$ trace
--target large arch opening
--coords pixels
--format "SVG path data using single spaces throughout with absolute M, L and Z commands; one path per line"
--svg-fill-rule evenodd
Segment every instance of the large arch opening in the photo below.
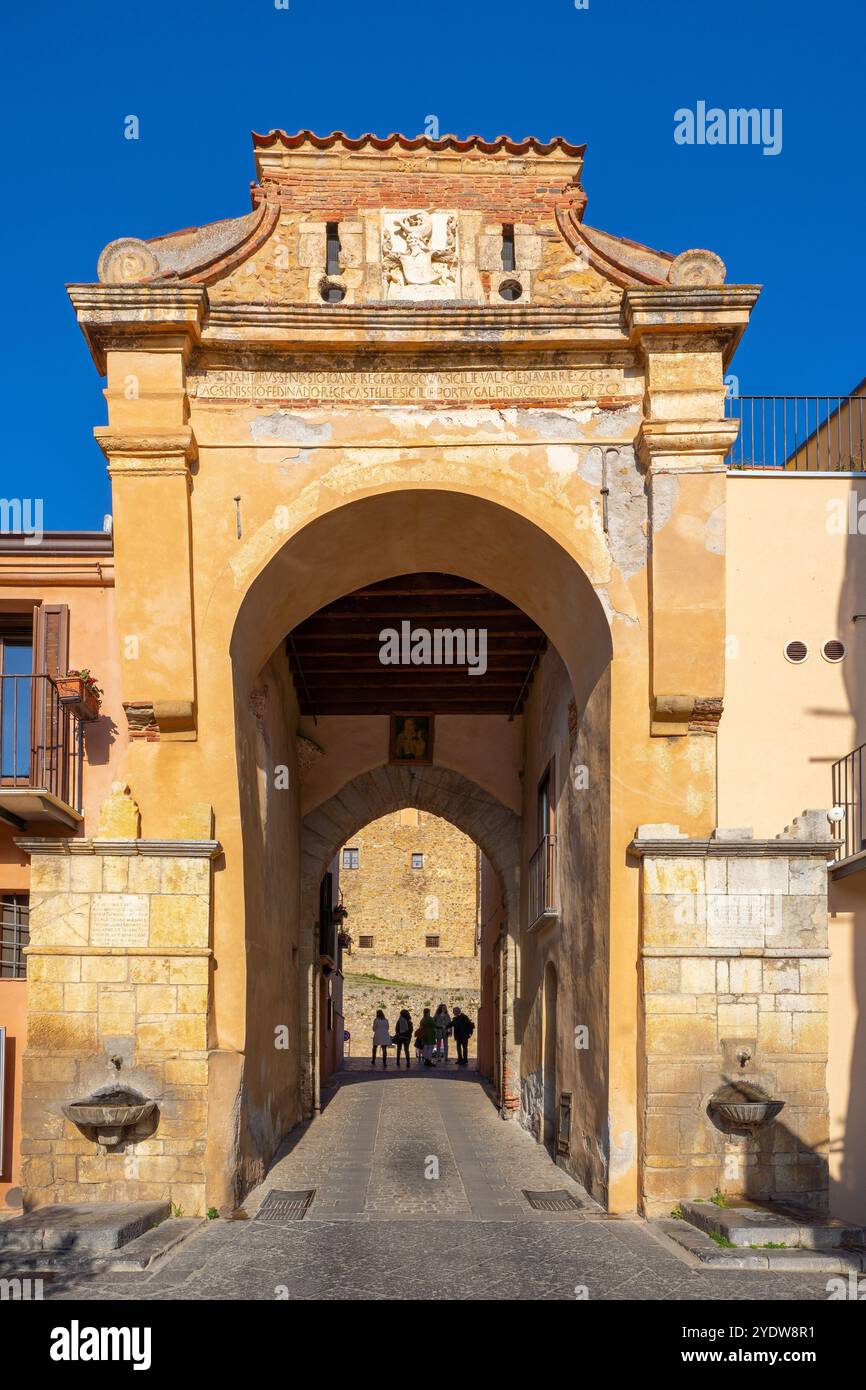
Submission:
M 519 946 L 520 818 L 477 784 L 451 770 L 432 766 L 413 768 L 385 766 L 361 774 L 304 818 L 302 828 L 302 912 L 316 913 L 319 959 L 310 973 L 305 995 L 308 1023 L 309 1093 L 305 1100 L 306 1110 L 315 1113 L 320 1107 L 324 1054 L 321 1022 L 333 973 L 344 974 L 338 933 L 327 913 L 327 903 L 333 903 L 340 878 L 338 851 L 350 845 L 364 826 L 406 810 L 414 810 L 447 821 L 478 846 L 505 912 L 481 922 L 479 965 L 482 981 L 486 972 L 491 987 L 481 997 L 482 1018 L 477 1030 L 492 1054 L 490 1076 L 503 1115 L 517 1108 L 520 1099 L 512 1079 L 506 1087 L 502 1080 L 520 1075 L 514 1019 L 503 1014 L 503 1001 L 509 997 L 509 962 L 512 980 L 517 976 Z M 323 896 L 320 885 L 326 876 L 332 885 Z M 444 975 L 438 982 L 445 988 Z
M 544 1137 L 544 973 L 552 959 L 568 982 L 559 1003 L 589 1018 L 598 1042 L 582 1122 L 592 1163 L 605 1172 L 609 835 L 609 750 L 611 633 L 602 601 L 574 554 L 517 512 L 484 498 L 432 488 L 385 492 L 333 508 L 259 559 L 255 577 L 248 576 L 232 639 L 246 933 L 245 1042 L 237 1137 L 242 1188 L 255 1181 L 291 1126 L 316 1113 L 321 1097 L 322 1019 L 331 1005 L 323 971 L 335 965 L 323 950 L 323 922 L 336 902 L 322 897 L 322 884 L 338 852 L 364 824 L 409 807 L 442 816 L 472 838 L 482 849 L 490 951 L 482 963 L 484 1048 L 503 1114 L 517 1114 L 541 1141 Z M 403 659 L 377 669 L 382 629 L 416 625 L 419 582 L 429 629 L 487 628 L 487 669 L 471 675 L 469 662 L 442 661 L 437 670 Z M 393 718 L 430 718 L 428 758 L 395 758 Z M 538 829 L 539 785 L 546 777 L 558 824 Z M 310 652 L 336 613 L 337 647 Z M 579 797 L 576 768 L 589 769 L 593 797 Z M 223 995 L 237 983 L 216 977 L 216 1019 Z M 282 1053 L 272 1042 L 278 1021 L 291 1041 Z M 390 584 L 387 614 L 372 601 Z M 430 594 L 430 576 L 443 578 L 445 594 Z M 454 611 L 455 584 L 465 611 Z

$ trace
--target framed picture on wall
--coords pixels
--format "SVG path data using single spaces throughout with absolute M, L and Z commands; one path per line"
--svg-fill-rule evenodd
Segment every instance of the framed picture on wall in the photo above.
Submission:
M 434 716 L 428 713 L 395 713 L 391 715 L 389 762 L 396 764 L 431 764 L 433 760 Z

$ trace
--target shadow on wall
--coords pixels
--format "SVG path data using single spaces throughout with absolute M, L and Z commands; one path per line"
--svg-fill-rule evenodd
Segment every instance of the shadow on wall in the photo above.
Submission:
M 16 1114 L 15 1103 L 15 1086 L 17 1051 L 17 1038 L 7 1032 L 4 1044 L 5 1054 L 4 1077 L 4 1093 L 2 1097 L 2 1105 L 6 1120 L 3 1127 L 2 1137 L 3 1141 L 0 1151 L 0 1182 L 11 1182 L 14 1156 L 13 1118 Z M 7 1202 L 8 1205 L 17 1205 L 17 1201 Z M 4 1020 L 0 1018 L 0 1026 Z
M 825 1143 L 820 1149 L 808 1144 L 788 1127 L 780 1114 L 750 1134 L 728 1122 L 718 1113 L 712 1099 L 705 1108 L 706 1120 L 720 1136 L 724 1149 L 724 1177 L 720 1186 L 721 1191 L 760 1202 L 771 1201 L 805 1208 L 818 1214 L 826 1214 L 829 1164 Z M 771 1098 L 764 1088 L 744 1085 L 743 1076 L 723 1076 L 715 1097 L 728 1093 L 728 1099 L 747 1099 L 753 1090 L 764 1099 Z M 782 1103 L 785 1098 L 780 1095 L 772 1098 Z M 752 1076 L 750 1082 L 763 1078 Z
M 866 1225 L 866 874 L 862 873 L 829 883 L 829 937 L 831 953 L 831 997 L 834 1006 L 829 1011 L 830 1167 L 830 1200 L 832 1213 L 842 1219 Z
M 831 981 L 830 1038 L 831 1153 L 830 1174 L 831 1210 L 842 1218 L 866 1224 L 866 871 L 830 884 L 829 902 L 830 914 Z M 849 653 L 843 664 L 846 689 L 855 727 L 854 748 L 866 741 L 866 616 L 855 621 L 855 615 L 866 614 L 866 538 L 859 528 L 866 530 L 866 479 L 852 478 L 844 580 L 840 594 L 836 635 L 845 642 Z M 838 748 L 835 756 L 843 757 L 851 749 Z
M 117 725 L 111 717 L 103 715 L 94 721 L 84 724 L 84 744 L 87 763 L 92 766 L 105 766 L 110 762 L 111 748 L 117 738 Z

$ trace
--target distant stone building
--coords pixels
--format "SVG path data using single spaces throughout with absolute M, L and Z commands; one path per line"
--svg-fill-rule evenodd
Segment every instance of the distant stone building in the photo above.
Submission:
M 425 1006 L 434 1009 L 441 999 L 452 1008 L 456 1003 L 476 1020 L 480 1006 L 479 903 L 480 853 L 472 839 L 446 820 L 415 808 L 407 808 L 370 823 L 343 846 L 340 856 L 340 886 L 353 947 L 343 955 L 345 1025 L 350 1034 L 349 1055 L 365 1055 L 375 1011 L 381 1007 L 393 1025 L 404 1006 L 417 1022 Z
M 430 813 L 410 808 L 377 819 L 355 835 L 341 851 L 340 884 L 353 944 L 351 953 L 344 957 L 345 973 L 369 969 L 372 956 L 468 959 L 477 975 L 478 851 L 471 839 L 450 823 Z M 435 979 L 438 966 L 433 965 L 431 979 Z

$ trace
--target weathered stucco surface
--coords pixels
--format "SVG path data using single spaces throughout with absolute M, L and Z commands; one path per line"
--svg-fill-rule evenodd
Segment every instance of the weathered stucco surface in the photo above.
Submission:
M 523 1105 L 522 1121 L 540 1134 L 562 1092 L 572 1093 L 571 1138 L 559 1159 L 617 1212 L 669 1197 L 656 1185 L 666 1149 L 646 1076 L 659 1051 L 689 1047 L 677 1005 L 656 1020 L 641 990 L 641 864 L 628 852 L 638 824 L 676 823 L 687 837 L 710 836 L 725 789 L 716 740 L 724 695 L 727 623 L 726 458 L 734 427 L 724 414 L 724 375 L 758 293 L 754 286 L 725 286 L 717 258 L 703 257 L 698 281 L 682 286 L 674 258 L 585 226 L 580 151 L 561 142 L 321 142 L 275 134 L 259 138 L 254 216 L 231 232 L 203 230 L 103 254 L 100 285 L 72 286 L 71 298 L 107 387 L 108 423 L 96 431 L 112 472 L 118 579 L 113 714 L 121 729 L 106 778 L 130 785 L 148 838 L 169 838 L 177 807 L 212 804 L 219 850 L 210 891 L 208 941 L 214 964 L 195 1026 L 206 1032 L 207 1099 L 188 1137 L 200 1148 L 197 1201 L 231 1205 L 261 1173 L 285 1131 L 317 1106 L 320 981 L 316 919 L 319 878 L 346 837 L 377 816 L 412 805 L 446 816 L 480 844 L 486 856 L 480 1052 L 506 1115 Z M 508 598 L 547 634 L 526 705 L 517 718 L 445 715 L 438 722 L 432 800 L 388 767 L 387 716 L 299 719 L 285 648 L 286 635 L 327 603 L 381 579 L 422 571 L 461 575 Z M 529 863 L 538 846 L 537 788 L 550 765 L 556 830 L 556 913 L 529 921 Z M 680 978 L 675 989 L 705 1029 L 755 983 L 704 995 Z M 791 1064 L 822 1068 L 820 1038 L 804 1034 L 804 1003 L 791 1013 Z M 403 262 L 393 251 L 397 216 L 421 240 Z M 807 802 L 792 776 L 789 804 L 771 807 L 774 827 Z M 60 1180 L 43 1169 L 30 1183 L 31 1200 L 47 1200 Z M 86 1070 L 102 1043 L 85 1026 L 75 1062 Z M 339 225 L 339 272 L 326 272 L 327 226 Z M 504 269 L 502 228 L 514 226 L 515 270 Z M 687 1197 L 693 1167 L 682 1163 L 668 1184 Z M 88 893 L 65 920 L 71 930 L 90 913 Z M 179 1060 L 168 1033 L 153 1066 Z M 61 1157 L 53 1130 L 39 1159 Z M 743 735 L 735 758 L 752 759 L 754 744 Z M 520 298 L 499 294 L 510 278 Z

